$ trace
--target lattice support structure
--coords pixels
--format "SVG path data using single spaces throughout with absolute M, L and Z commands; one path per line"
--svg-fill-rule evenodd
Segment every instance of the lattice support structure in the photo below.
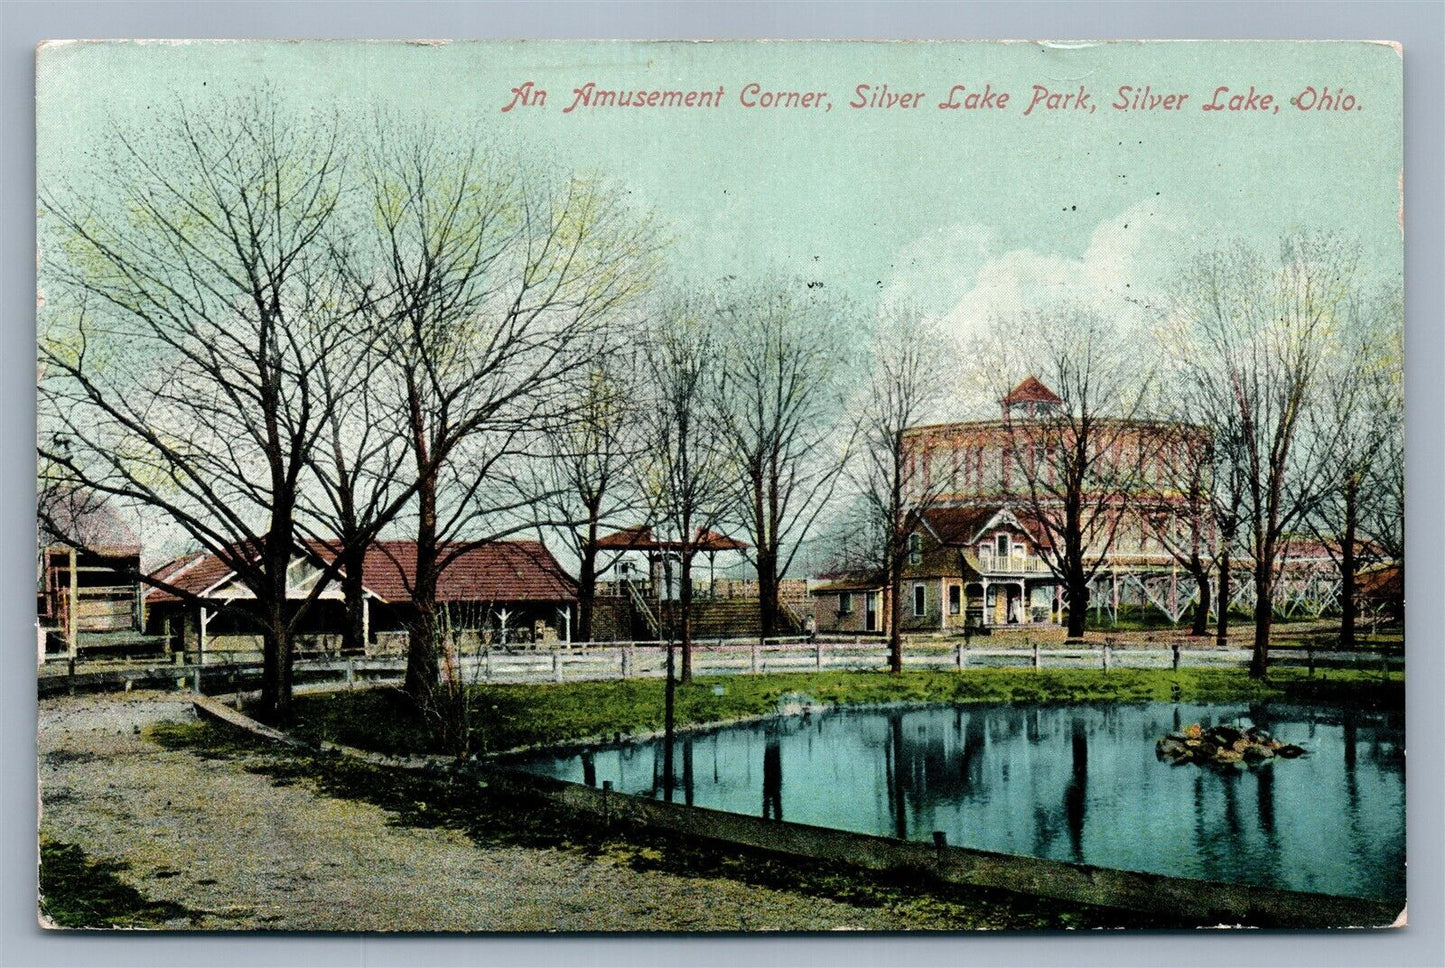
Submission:
M 1135 569 L 1105 570 L 1096 575 L 1090 585 L 1090 605 L 1098 621 L 1107 616 L 1111 623 L 1117 623 L 1121 606 L 1155 611 L 1176 625 L 1199 600 L 1198 585 L 1191 576 L 1179 569 Z M 1343 581 L 1331 565 L 1311 565 L 1286 566 L 1276 579 L 1273 596 L 1276 613 L 1287 618 L 1318 618 L 1340 608 Z M 1230 606 L 1253 613 L 1256 598 L 1253 577 L 1248 570 L 1231 569 Z M 1211 598 L 1210 615 L 1216 617 L 1219 604 L 1216 598 Z M 1217 589 L 1217 576 L 1211 576 L 1212 589 Z

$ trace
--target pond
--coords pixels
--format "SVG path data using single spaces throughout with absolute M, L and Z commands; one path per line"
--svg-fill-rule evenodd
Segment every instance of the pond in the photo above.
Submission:
M 830 711 L 677 735 L 671 784 L 665 776 L 661 739 L 536 756 L 513 764 L 523 769 L 578 783 L 612 782 L 615 790 L 732 812 L 925 842 L 943 830 L 950 845 L 1160 874 L 1398 902 L 1405 897 L 1405 784 L 1403 713 L 1289 705 L 1154 704 L 942 707 Z M 1308 751 L 1305 757 L 1225 770 L 1164 764 L 1155 758 L 1155 740 L 1189 723 L 1258 725 Z

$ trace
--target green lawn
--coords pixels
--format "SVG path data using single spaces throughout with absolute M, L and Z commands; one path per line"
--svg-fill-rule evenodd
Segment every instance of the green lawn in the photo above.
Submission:
M 1239 702 L 1287 699 L 1403 706 L 1403 675 L 1395 674 L 1385 681 L 1377 671 L 1330 670 L 1310 679 L 1303 669 L 1278 669 L 1264 682 L 1251 680 L 1243 670 L 1180 669 L 1048 670 L 998 668 L 954 672 L 920 671 L 894 675 L 878 672 L 831 672 L 704 677 L 677 689 L 676 722 L 682 727 L 774 713 L 784 695 L 801 694 L 826 705 L 908 703 L 1217 701 Z M 663 681 L 633 680 L 556 684 L 475 686 L 471 691 L 472 751 L 479 754 L 602 736 L 656 731 L 663 727 Z M 328 740 L 390 753 L 440 752 L 434 730 L 394 688 L 297 697 L 292 731 L 313 741 Z

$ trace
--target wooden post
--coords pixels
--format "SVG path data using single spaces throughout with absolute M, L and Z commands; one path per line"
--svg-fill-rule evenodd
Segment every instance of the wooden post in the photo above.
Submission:
M 759 672 L 760 666 L 760 656 L 761 648 L 758 643 L 753 643 L 751 647 L 751 656 L 750 671 L 755 674 Z
M 820 671 L 823 667 L 823 645 L 820 639 L 815 644 L 815 668 Z
M 1111 625 L 1117 627 L 1119 603 L 1119 590 L 1117 569 L 1111 569 L 1112 589 L 1112 610 Z
M 1037 670 L 1041 668 L 1041 656 L 1040 645 L 1038 642 L 1034 642 L 1032 646 L 1032 664 L 1034 669 Z
M 1106 672 L 1112 668 L 1112 647 L 1110 643 L 1106 642 L 1103 647 L 1102 652 L 1102 658 L 1103 668 Z
M 346 683 L 349 690 L 354 687 L 355 679 L 355 658 L 349 658 L 346 662 L 345 673 Z
M 621 674 L 623 678 L 628 678 L 631 674 L 633 662 L 633 654 L 631 644 L 621 646 Z
M 965 666 L 966 661 L 964 647 L 962 643 L 957 643 L 955 649 L 955 660 L 956 668 L 962 670 Z
M 1172 666 L 1173 670 L 1178 671 L 1181 666 L 1181 646 L 1177 640 L 1172 643 Z
M 70 547 L 68 557 L 68 599 L 66 629 L 67 649 L 69 657 L 73 661 L 78 655 L 78 576 L 77 553 L 75 547 Z
M 369 596 L 363 596 L 362 620 L 362 643 L 364 652 L 366 651 L 370 641 L 370 633 Z
M 1312 678 L 1315 674 L 1315 660 L 1313 643 L 1307 646 L 1307 656 L 1308 676 Z
M 553 681 L 558 682 L 563 681 L 562 665 L 561 660 L 561 652 L 560 648 L 555 648 L 552 654 L 552 661 Z
M 202 606 L 199 611 L 198 645 L 197 666 L 201 665 L 203 661 L 206 647 L 207 627 L 209 620 L 209 610 Z

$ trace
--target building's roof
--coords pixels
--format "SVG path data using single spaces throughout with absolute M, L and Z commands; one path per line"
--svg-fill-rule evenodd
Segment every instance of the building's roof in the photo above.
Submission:
M 999 503 L 973 506 L 928 508 L 920 515 L 940 542 L 946 545 L 960 545 L 970 543 L 979 531 L 1002 509 Z
M 809 589 L 809 594 L 827 594 L 848 591 L 867 591 L 880 588 L 886 584 L 886 580 L 876 573 L 856 573 L 836 574 Z
M 437 601 L 504 602 L 574 602 L 577 597 L 574 584 L 541 541 L 508 540 L 467 547 L 459 543 L 443 544 L 440 550 L 443 561 L 455 553 L 438 578 Z M 416 548 L 412 541 L 380 541 L 369 548 L 365 558 L 363 582 L 370 591 L 388 602 L 405 602 L 411 598 L 411 589 L 415 580 Z
M 438 580 L 437 600 L 445 602 L 571 602 L 576 600 L 575 585 L 541 541 L 511 540 L 468 546 L 461 543 L 443 543 L 439 550 L 444 566 Z M 363 562 L 363 584 L 372 595 L 389 603 L 409 602 L 416 575 L 416 547 L 413 541 L 378 541 L 368 548 Z M 228 577 L 232 570 L 211 553 L 198 553 L 181 557 L 152 573 L 152 577 L 191 595 L 200 595 Z M 144 595 L 150 604 L 180 600 L 178 596 L 163 588 L 149 587 Z M 321 559 L 329 559 L 332 547 L 320 542 L 309 542 L 309 549 Z
M 930 508 L 920 513 L 924 521 L 944 545 L 968 545 L 978 537 L 980 532 L 1001 513 L 1007 512 L 1006 517 L 1011 517 L 1035 543 L 1046 543 L 1046 531 L 1026 508 L 1004 503 L 985 503 L 963 506 L 943 506 Z
M 231 568 L 210 552 L 194 552 L 175 559 L 149 573 L 152 579 L 190 595 L 200 595 L 231 574 Z M 167 588 L 147 583 L 142 595 L 148 603 L 179 601 L 181 596 Z
M 1030 375 L 1011 390 L 1002 400 L 1003 404 L 1026 403 L 1031 402 L 1040 403 L 1061 404 L 1063 400 L 1034 376 Z
M 1403 571 L 1399 563 L 1384 563 L 1364 569 L 1357 573 L 1355 583 L 1358 594 L 1365 598 L 1374 600 L 1403 598 L 1404 589 L 1403 582 Z
M 623 529 L 603 537 L 597 542 L 600 548 L 611 550 L 676 550 L 682 548 L 682 541 L 674 539 L 662 539 L 655 537 L 651 526 L 640 525 Z M 715 531 L 699 528 L 693 547 L 695 551 L 710 552 L 747 549 L 748 544 Z

